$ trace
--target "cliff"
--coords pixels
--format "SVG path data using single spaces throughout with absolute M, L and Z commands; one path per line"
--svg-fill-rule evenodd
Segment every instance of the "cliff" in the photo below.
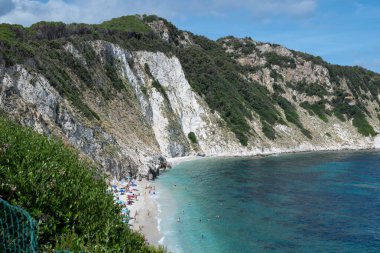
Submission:
M 100 25 L 70 24 L 41 22 L 29 28 L 0 24 L 0 109 L 17 121 L 41 133 L 63 139 L 68 145 L 72 145 L 101 168 L 115 176 L 156 174 L 158 168 L 165 166 L 165 158 L 192 155 L 250 155 L 294 151 L 371 148 L 380 147 L 380 139 L 377 134 L 380 130 L 379 103 L 380 75 L 358 67 L 342 67 L 329 64 L 317 57 L 287 49 L 282 46 L 259 42 L 246 38 L 227 37 L 214 41 L 179 30 L 165 20 L 154 16 L 131 16 L 105 22 Z

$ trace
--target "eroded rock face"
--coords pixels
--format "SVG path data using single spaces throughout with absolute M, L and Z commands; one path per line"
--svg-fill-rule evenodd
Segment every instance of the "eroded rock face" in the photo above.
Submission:
M 110 43 L 98 42 L 104 43 L 103 47 L 111 47 L 114 54 L 122 63 L 121 73 L 133 86 L 141 108 L 152 127 L 161 151 L 166 157 L 171 157 L 202 153 L 206 155 L 246 155 L 264 153 L 315 150 L 350 148 L 350 146 L 365 147 L 371 147 L 373 143 L 373 138 L 363 138 L 349 122 L 345 123 L 333 118 L 328 124 L 315 117 L 311 117 L 305 110 L 300 110 L 302 123 L 316 136 L 313 140 L 308 139 L 294 126 L 288 126 L 279 125 L 275 128 L 279 130 L 279 138 L 274 141 L 269 140 L 261 133 L 261 126 L 259 122 L 252 122 L 253 129 L 259 134 L 261 138 L 253 138 L 247 147 L 242 147 L 233 134 L 223 124 L 223 120 L 216 112 L 212 113 L 205 101 L 194 92 L 188 82 L 178 59 L 174 56 L 169 57 L 160 52 L 148 52 L 144 51 L 130 52 Z M 306 62 L 297 65 L 294 70 L 278 68 L 279 73 L 283 72 L 284 82 L 289 81 L 323 82 L 330 86 L 328 70 L 324 67 Z M 260 82 L 272 88 L 274 81 L 270 76 L 270 70 L 263 68 L 264 77 L 260 78 Z M 195 150 L 185 137 L 190 132 L 194 132 L 197 137 L 199 150 Z M 273 50 L 266 45 L 264 50 L 271 51 L 287 56 L 292 56 L 291 52 L 287 49 L 277 46 Z M 303 101 L 319 101 L 318 97 L 305 97 L 305 94 L 296 94 Z M 153 81 L 158 81 L 166 94 L 161 93 L 151 85 Z M 350 139 L 339 136 L 340 129 L 345 129 Z M 173 141 L 172 136 L 173 124 L 178 131 L 175 135 L 177 139 Z M 123 57 L 123 54 L 133 58 L 133 69 L 128 62 L 128 57 Z M 295 94 L 285 94 L 291 98 Z M 333 139 L 325 134 L 333 134 Z M 146 95 L 141 91 L 146 89 Z
M 266 87 L 272 93 L 274 83 L 280 85 L 286 92 L 282 95 L 296 106 L 302 123 L 311 133 L 313 138 L 309 139 L 293 124 L 284 125 L 278 124 L 273 127 L 278 134 L 277 139 L 271 141 L 263 134 L 261 124 L 255 115 L 249 123 L 254 133 L 250 138 L 246 147 L 242 146 L 217 112 L 212 112 L 203 98 L 193 91 L 177 57 L 166 55 L 162 52 L 130 51 L 123 48 L 118 45 L 103 41 L 86 41 L 94 51 L 99 61 L 95 78 L 100 86 L 109 85 L 101 80 L 108 79 L 101 73 L 108 59 L 114 59 L 117 75 L 125 85 L 126 91 L 115 92 L 112 97 L 105 100 L 97 89 L 82 88 L 84 102 L 99 116 L 99 120 L 89 120 L 64 97 L 60 95 L 42 74 L 31 71 L 20 65 L 8 68 L 0 67 L 0 108 L 23 124 L 32 127 L 37 131 L 45 134 L 58 136 L 75 147 L 106 171 L 119 178 L 129 175 L 155 178 L 167 164 L 165 158 L 199 154 L 206 155 L 249 155 L 296 151 L 362 148 L 379 147 L 379 138 L 365 137 L 359 134 L 350 121 L 343 122 L 332 116 L 325 122 L 309 113 L 298 105 L 299 101 L 317 102 L 321 97 L 312 97 L 286 88 L 287 82 L 323 83 L 328 88 L 335 84 L 330 82 L 328 70 L 323 67 L 295 57 L 295 68 L 272 66 L 282 77 L 280 81 L 271 77 L 271 69 L 263 67 L 267 61 L 260 56 L 260 52 L 271 52 L 288 57 L 294 57 L 293 53 L 286 48 L 257 43 L 259 51 L 253 51 L 250 55 L 238 57 L 235 60 L 243 65 L 263 66 L 256 71 L 248 73 L 246 77 Z M 70 42 L 62 47 L 85 67 L 90 64 Z M 197 144 L 191 143 L 187 137 L 190 132 L 194 133 L 197 139 Z M 374 119 L 369 119 L 376 131 L 380 131 Z M 226 51 L 234 49 L 226 46 Z M 165 29 L 162 35 L 165 40 Z M 341 86 L 346 87 L 343 80 Z M 188 36 L 188 42 L 193 43 Z
M 152 29 L 154 31 L 160 36 L 160 38 L 167 42 L 169 42 L 169 40 L 170 36 L 168 27 L 165 24 L 163 20 L 156 20 L 149 23 L 148 24 Z
M 44 77 L 36 73 L 31 73 L 21 66 L 16 66 L 8 69 L 2 69 L 2 74 L 0 90 L 0 108 L 14 118 L 18 120 L 25 125 L 33 128 L 38 132 L 50 135 L 56 135 L 60 137 L 65 141 L 76 147 L 102 167 L 105 171 L 109 171 L 114 175 L 120 177 L 130 172 L 135 174 L 139 168 L 129 157 L 122 155 L 118 146 L 116 139 L 97 124 L 87 125 L 80 114 L 79 116 L 65 99 L 60 96 Z M 110 147 L 114 148 L 115 153 L 111 154 L 106 150 Z

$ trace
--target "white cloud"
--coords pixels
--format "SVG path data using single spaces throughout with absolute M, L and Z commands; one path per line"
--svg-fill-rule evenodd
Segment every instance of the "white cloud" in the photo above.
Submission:
M 268 20 L 276 16 L 303 17 L 308 15 L 316 9 L 316 0 L 195 0 L 191 1 L 179 0 L 98 0 L 87 1 L 73 0 L 68 2 L 61 0 L 50 0 L 43 2 L 32 0 L 12 0 L 0 0 L 0 9 L 5 11 L 0 11 L 0 22 L 17 23 L 27 25 L 43 20 L 48 20 L 70 22 L 75 22 L 98 23 L 119 16 L 139 13 L 140 14 L 155 14 L 170 19 L 198 15 L 223 16 L 229 16 L 232 10 L 244 10 L 251 14 L 253 17 Z
M 0 22 L 13 23 L 21 24 L 25 25 L 29 25 L 38 21 L 44 20 L 55 21 L 75 21 L 69 17 L 78 17 L 79 9 L 75 6 L 68 4 L 61 0 L 51 0 L 45 3 L 33 0 L 13 0 L 15 8 L 5 15 L 0 17 Z

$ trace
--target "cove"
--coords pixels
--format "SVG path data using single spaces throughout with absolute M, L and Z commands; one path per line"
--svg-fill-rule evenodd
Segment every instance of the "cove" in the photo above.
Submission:
M 261 158 L 257 157 L 246 157 L 206 158 L 182 163 L 160 176 L 157 182 L 160 190 L 158 199 L 159 205 L 160 230 L 164 237 L 162 241 L 171 252 L 218 252 L 222 253 L 235 252 L 380 252 L 380 151 L 341 151 L 339 152 L 322 152 L 280 155 Z

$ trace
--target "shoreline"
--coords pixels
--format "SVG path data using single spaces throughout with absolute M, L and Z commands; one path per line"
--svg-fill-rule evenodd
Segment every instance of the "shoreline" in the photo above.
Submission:
M 163 236 L 160 232 L 159 225 L 159 205 L 157 201 L 158 193 L 155 182 L 144 179 L 140 181 L 133 180 L 132 186 L 129 186 L 129 190 L 122 194 L 120 189 L 123 189 L 127 183 L 124 180 L 120 181 L 113 179 L 113 184 L 111 183 L 111 188 L 114 192 L 112 185 L 116 185 L 117 193 L 113 193 L 115 204 L 121 204 L 123 208 L 129 210 L 129 219 L 128 224 L 131 229 L 135 231 L 140 232 L 148 243 L 153 245 L 158 246 Z M 128 195 L 133 194 L 135 195 L 128 201 Z M 132 204 L 127 202 L 132 201 Z M 123 216 L 123 209 L 121 214 Z
M 137 231 L 143 234 L 149 244 L 157 246 L 162 246 L 166 248 L 162 243 L 164 235 L 160 229 L 160 210 L 158 200 L 160 192 L 155 181 L 148 181 L 147 179 L 143 179 L 137 182 L 137 186 L 136 188 L 139 194 L 138 199 L 133 205 L 128 206 L 131 217 L 134 217 L 137 211 L 136 219 L 131 219 L 129 224 L 134 231 Z M 229 157 L 255 157 L 259 158 L 274 155 L 280 155 L 304 153 L 319 152 L 350 151 L 361 151 L 380 150 L 377 148 L 344 148 L 340 149 L 327 149 L 305 150 L 296 150 L 275 152 L 267 153 L 245 154 L 236 155 L 232 154 L 228 155 L 227 154 L 204 156 L 188 156 L 169 158 L 166 160 L 173 166 L 177 166 L 184 162 L 206 158 Z
M 184 162 L 200 159 L 210 158 L 237 157 L 255 157 L 259 158 L 262 157 L 266 157 L 275 155 L 296 154 L 308 153 L 317 152 L 327 152 L 350 151 L 361 151 L 380 150 L 380 147 L 357 147 L 353 148 L 346 147 L 342 148 L 333 149 L 335 148 L 310 149 L 300 150 L 295 149 L 291 150 L 283 150 L 268 152 L 251 152 L 239 154 L 233 153 L 224 153 L 216 154 L 201 156 L 192 156 L 194 155 L 179 157 L 167 158 L 167 160 L 172 166 L 176 166 Z
M 155 182 L 142 179 L 142 181 L 138 181 L 136 187 L 139 193 L 138 200 L 134 204 L 129 207 L 131 218 L 129 224 L 132 229 L 139 232 L 143 234 L 149 244 L 158 246 L 160 241 L 163 236 L 159 230 L 159 210 L 157 201 L 158 193 Z

